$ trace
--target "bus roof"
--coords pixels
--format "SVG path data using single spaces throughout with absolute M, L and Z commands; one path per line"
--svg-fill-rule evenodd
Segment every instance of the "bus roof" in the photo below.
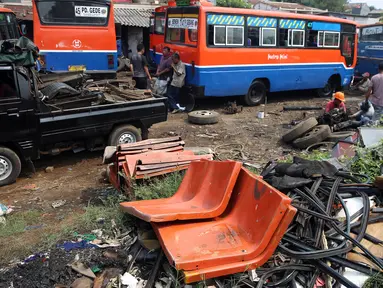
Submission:
M 331 22 L 349 24 L 357 26 L 357 23 L 353 21 L 334 17 L 321 16 L 306 14 L 291 13 L 285 12 L 281 12 L 261 10 L 250 9 L 236 8 L 231 8 L 211 6 L 200 6 L 202 10 L 207 12 L 224 13 L 237 13 L 247 15 L 265 16 L 272 17 L 284 18 L 297 19 L 305 19 L 315 21 Z
M 7 8 L 0 8 L 0 13 L 15 13 L 13 11 Z
M 383 23 L 379 22 L 378 22 L 374 24 L 369 24 L 359 25 L 359 28 L 373 27 L 376 26 L 383 26 Z

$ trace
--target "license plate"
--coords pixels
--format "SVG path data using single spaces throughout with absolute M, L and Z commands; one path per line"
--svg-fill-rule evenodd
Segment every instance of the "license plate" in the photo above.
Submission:
M 69 66 L 69 71 L 84 71 L 86 70 L 86 66 L 84 65 L 75 65 L 73 66 Z

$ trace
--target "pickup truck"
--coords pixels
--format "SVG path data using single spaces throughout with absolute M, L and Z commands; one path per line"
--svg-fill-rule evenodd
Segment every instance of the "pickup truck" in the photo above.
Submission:
M 148 138 L 148 129 L 153 124 L 167 120 L 167 106 L 165 98 L 150 98 L 150 99 L 93 105 L 87 105 L 82 107 L 55 109 L 45 103 L 41 98 L 41 94 L 38 88 L 37 80 L 33 72 L 33 68 L 21 67 L 9 63 L 0 65 L 0 186 L 6 185 L 15 182 L 20 173 L 23 164 L 34 168 L 32 160 L 39 159 L 41 154 L 57 154 L 65 150 L 82 149 L 94 150 L 105 145 L 116 145 L 120 143 L 131 143 Z

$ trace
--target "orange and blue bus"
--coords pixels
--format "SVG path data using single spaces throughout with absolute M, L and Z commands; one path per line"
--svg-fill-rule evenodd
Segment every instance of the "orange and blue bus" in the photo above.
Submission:
M 267 92 L 312 89 L 317 89 L 322 96 L 330 96 L 334 91 L 350 84 L 353 76 L 357 57 L 356 36 L 356 23 L 347 20 L 329 17 L 247 9 L 215 7 L 208 3 L 202 3 L 198 6 L 176 7 L 168 7 L 165 28 L 165 44 L 174 51 L 178 51 L 187 68 L 186 82 L 195 96 L 217 97 L 228 96 L 242 96 L 247 105 L 256 105 L 263 102 Z
M 383 23 L 378 23 L 376 24 L 368 25 L 360 27 L 360 34 L 358 46 L 358 62 L 356 68 L 357 74 L 362 74 L 368 72 L 372 75 L 378 74 L 378 66 L 380 62 L 383 62 Z
M 34 33 L 34 41 L 40 50 L 40 62 L 43 71 L 50 72 L 61 72 L 85 70 L 89 73 L 101 74 L 110 76 L 115 75 L 117 68 L 117 49 L 113 7 L 111 0 L 33 0 L 33 7 Z

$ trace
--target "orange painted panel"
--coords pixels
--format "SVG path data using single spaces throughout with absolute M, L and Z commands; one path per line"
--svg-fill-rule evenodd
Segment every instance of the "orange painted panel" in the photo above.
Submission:
M 257 257 L 266 249 L 273 235 L 278 228 L 289 206 L 291 199 L 266 183 L 259 177 L 254 176 L 246 170 L 242 168 L 233 191 L 231 200 L 224 213 L 219 217 L 209 220 L 197 222 L 177 222 L 152 224 L 155 230 L 170 263 L 179 270 L 196 270 L 235 262 L 248 261 Z M 204 205 L 215 198 L 210 194 L 206 194 Z
M 229 201 L 235 184 L 242 165 L 241 163 L 232 161 L 201 161 L 191 163 L 185 176 L 178 190 L 173 197 L 165 199 L 160 199 L 131 202 L 125 202 L 120 204 L 124 212 L 131 214 L 147 222 L 162 222 L 179 220 L 202 219 L 212 218 L 221 215 L 225 210 Z
M 238 273 L 243 273 L 261 266 L 268 261 L 274 252 L 285 233 L 289 225 L 292 221 L 296 213 L 296 208 L 289 206 L 280 224 L 275 232 L 272 237 L 266 249 L 258 256 L 254 258 L 247 261 L 243 261 L 206 268 L 190 271 L 184 271 L 184 279 L 185 283 L 191 283 L 222 276 L 227 275 Z

